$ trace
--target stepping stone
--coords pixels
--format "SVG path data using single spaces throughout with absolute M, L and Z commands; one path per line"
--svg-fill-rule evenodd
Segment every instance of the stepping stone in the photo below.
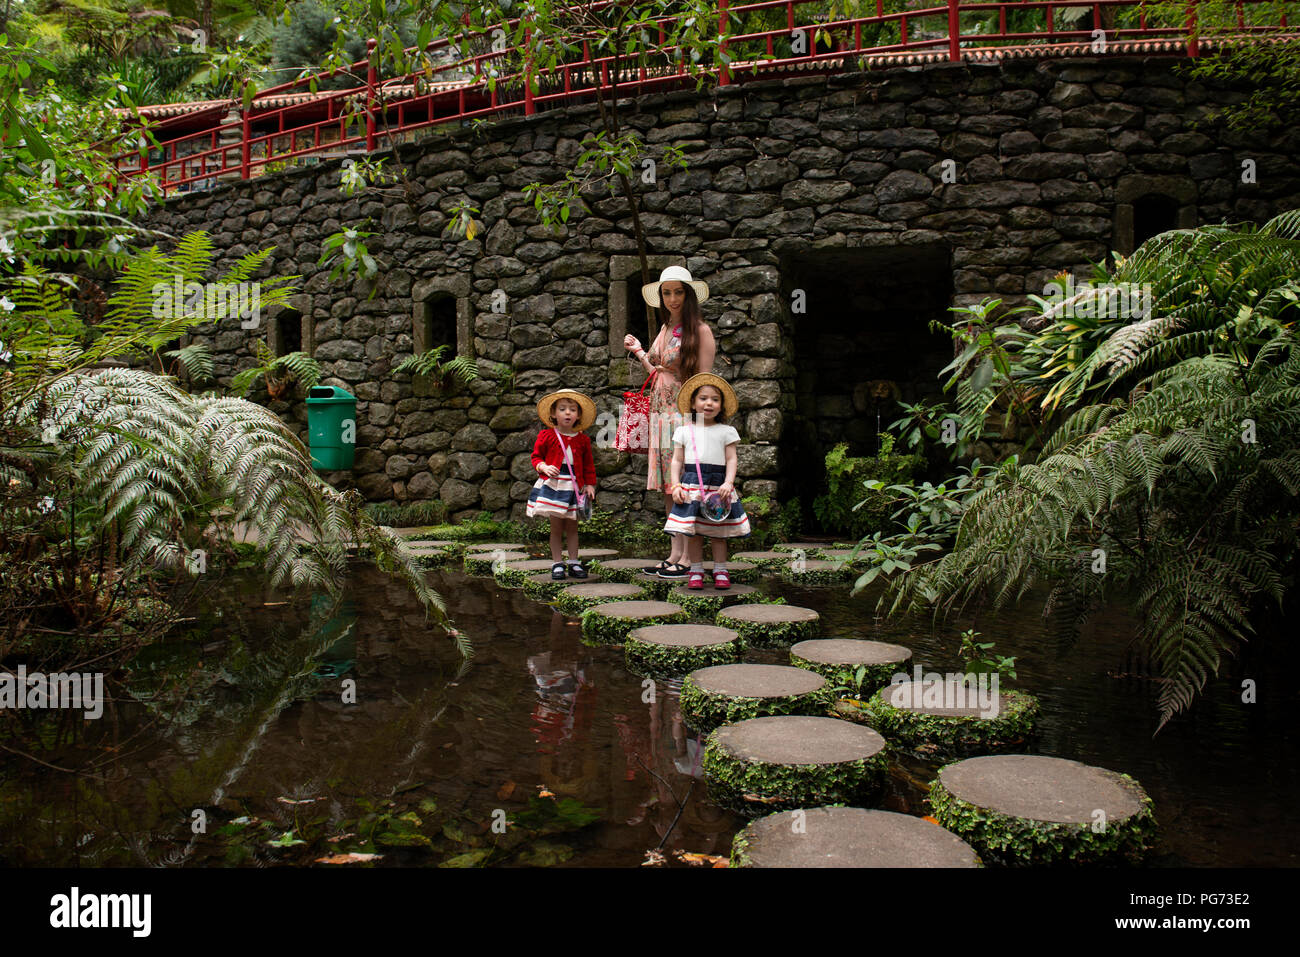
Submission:
M 569 580 L 567 586 L 556 591 L 554 601 L 557 610 L 567 615 L 577 617 L 589 608 L 602 603 L 638 599 L 643 599 L 646 595 L 640 586 L 622 583 L 597 583 L 581 582 L 576 584 Z
M 888 683 L 896 673 L 906 672 L 912 656 L 911 650 L 900 645 L 868 640 L 834 638 L 801 641 L 790 648 L 790 664 L 824 675 L 833 685 L 845 687 L 862 696 L 869 696 Z M 856 674 L 860 668 L 864 669 L 860 682 Z
M 742 651 L 737 633 L 730 629 L 710 625 L 692 624 L 671 624 L 636 628 L 628 633 L 625 643 L 625 657 L 628 668 L 638 675 L 662 679 L 679 678 L 700 668 L 739 661 Z
M 611 560 L 616 559 L 619 554 L 617 550 L 613 549 L 599 548 L 579 548 L 579 556 L 581 560 L 600 560 L 604 559 Z
M 673 588 L 686 582 L 686 578 L 678 579 L 664 579 L 654 575 L 643 573 L 634 573 L 628 581 L 642 587 L 657 600 L 666 600 Z
M 491 542 L 489 543 L 467 543 L 465 549 L 467 553 L 488 552 L 497 550 L 506 551 L 527 551 L 528 546 L 523 543 L 501 543 Z
M 494 551 L 485 552 L 466 552 L 463 564 L 465 573 L 483 576 L 494 575 L 496 567 L 505 563 L 530 560 L 530 556 L 523 552 Z
M 532 575 L 545 570 L 548 575 L 554 563 L 549 559 L 527 559 L 520 561 L 505 562 L 497 566 L 494 571 L 494 577 L 498 585 L 505 588 L 522 588 L 527 578 Z
M 887 685 L 865 700 L 863 709 L 867 723 L 901 746 L 921 754 L 966 754 L 1019 748 L 1034 732 L 1039 711 L 1038 700 L 1030 695 L 1013 691 L 1001 691 L 994 697 L 991 684 L 983 688 L 985 708 L 980 708 L 980 686 L 937 680 Z
M 732 557 L 737 560 L 752 564 L 763 570 L 770 570 L 788 563 L 794 558 L 790 552 L 772 550 L 770 551 L 747 551 L 735 553 Z
M 981 865 L 973 848 L 954 834 L 919 817 L 892 812 L 849 807 L 820 807 L 773 814 L 749 823 L 733 840 L 731 863 L 732 867 L 925 868 L 973 868 Z
M 801 563 L 792 563 L 782 567 L 779 572 L 783 579 L 795 584 L 807 586 L 816 585 L 837 585 L 853 582 L 858 576 L 858 572 L 851 566 L 845 562 L 837 560 L 808 560 Z
M 825 715 L 834 699 L 831 687 L 824 678 L 810 671 L 781 665 L 731 664 L 704 668 L 688 674 L 683 683 L 680 698 L 681 711 L 686 724 L 700 733 L 710 732 L 720 725 L 767 715 L 792 714 Z
M 810 639 L 820 633 L 820 615 L 812 609 L 782 604 L 753 603 L 724 609 L 717 614 L 716 624 L 738 630 L 746 646 L 753 647 L 776 647 Z
M 790 552 L 803 551 L 805 559 L 815 559 L 820 557 L 821 549 L 826 546 L 826 543 L 797 542 L 795 543 L 779 543 L 772 546 L 772 551 L 785 552 Z
M 623 644 L 629 632 L 637 628 L 661 624 L 687 624 L 687 615 L 680 606 L 662 601 L 630 600 L 607 602 L 588 609 L 582 615 L 582 636 L 584 643 L 598 645 L 614 645 Z
M 963 838 L 989 860 L 1014 865 L 1139 863 L 1151 846 L 1156 829 L 1151 800 L 1137 782 L 1130 776 L 1068 760 L 1043 756 L 1007 755 L 970 758 L 942 768 L 930 791 L 929 801 L 938 822 Z
M 784 715 L 754 718 L 719 727 L 708 736 L 702 764 L 713 802 L 748 817 L 783 810 L 832 804 L 860 804 L 883 783 L 886 771 L 886 741 L 876 731 L 829 717 Z
M 628 583 L 632 583 L 636 575 L 640 574 L 643 568 L 657 565 L 659 560 L 651 558 L 597 558 L 592 560 L 590 568 L 599 571 L 606 580 Z
M 762 596 L 754 586 L 733 583 L 729 589 L 719 590 L 706 583 L 706 587 L 701 590 L 691 590 L 684 584 L 675 585 L 667 592 L 667 599 L 682 606 L 693 617 L 706 619 L 711 622 L 724 605 L 743 603 Z
M 830 561 L 836 561 L 849 562 L 856 567 L 867 564 L 868 560 L 868 549 L 842 548 L 830 548 L 821 550 L 821 558 Z
M 559 591 L 574 584 L 573 580 L 565 579 L 557 581 L 552 579 L 549 570 L 550 562 L 546 572 L 530 575 L 525 578 L 522 587 L 525 596 L 531 599 L 548 603 L 552 601 Z M 582 584 L 597 584 L 602 582 L 599 575 L 590 575 Z
M 434 526 L 401 527 L 380 526 L 400 537 L 408 539 L 419 539 L 426 535 L 427 531 Z
M 458 543 L 450 541 L 436 540 L 408 540 L 408 549 L 420 564 L 428 566 L 442 564 L 453 559 L 459 555 L 460 551 Z
M 759 579 L 759 567 L 749 562 L 728 560 L 725 564 L 730 578 L 734 582 L 753 583 Z M 706 579 L 712 578 L 713 561 L 706 561 L 702 563 L 706 574 Z

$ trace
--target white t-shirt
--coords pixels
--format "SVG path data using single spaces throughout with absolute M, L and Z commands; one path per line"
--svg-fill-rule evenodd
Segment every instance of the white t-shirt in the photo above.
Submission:
M 727 445 L 740 442 L 737 430 L 729 425 L 715 423 L 711 426 L 685 425 L 676 429 L 673 435 L 673 443 L 685 447 L 684 460 L 686 465 L 691 466 L 695 465 L 695 458 L 691 435 L 694 431 L 694 442 L 699 454 L 701 464 L 726 465 L 725 450 Z

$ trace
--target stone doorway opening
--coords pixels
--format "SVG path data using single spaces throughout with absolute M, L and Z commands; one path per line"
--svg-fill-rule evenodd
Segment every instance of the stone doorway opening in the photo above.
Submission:
M 782 260 L 783 298 L 790 306 L 787 319 L 795 369 L 795 393 L 783 403 L 789 419 L 783 435 L 781 460 L 786 464 L 778 490 L 780 500 L 799 495 L 807 526 L 812 520 L 811 501 L 826 490 L 825 455 L 838 443 L 847 442 L 850 456 L 873 456 L 879 451 L 877 433 L 901 416 L 899 401 L 911 403 L 943 394 L 938 374 L 952 359 L 951 339 L 929 328 L 932 321 L 949 322 L 954 293 L 951 249 L 945 244 L 826 250 L 789 256 Z M 805 311 L 798 313 L 801 289 Z

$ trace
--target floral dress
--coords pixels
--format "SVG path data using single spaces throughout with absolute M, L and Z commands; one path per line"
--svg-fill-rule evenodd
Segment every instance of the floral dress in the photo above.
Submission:
M 650 439 L 649 444 L 647 490 L 659 490 L 671 484 L 671 465 L 673 454 L 673 434 L 684 421 L 676 406 L 683 379 L 680 364 L 681 338 L 672 334 L 670 326 L 664 325 L 647 354 L 652 365 L 666 367 L 671 371 L 657 374 L 651 384 L 650 401 Z

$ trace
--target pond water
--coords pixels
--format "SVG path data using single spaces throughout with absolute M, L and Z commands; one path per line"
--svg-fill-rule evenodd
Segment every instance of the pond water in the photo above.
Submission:
M 638 866 L 657 848 L 670 866 L 686 866 L 673 852 L 726 856 L 742 820 L 710 804 L 699 766 L 703 744 L 681 722 L 675 688 L 660 682 L 651 702 L 641 679 L 624 667 L 622 648 L 585 647 L 578 623 L 517 592 L 450 568 L 429 573 L 458 626 L 472 638 L 477 655 L 466 665 L 398 582 L 358 567 L 338 605 L 322 597 L 287 602 L 250 580 L 227 582 L 190 636 L 148 649 L 116 683 L 103 719 L 85 725 L 37 713 L 22 715 L 22 736 L 8 742 L 58 768 L 79 768 L 75 775 L 7 755 L 0 769 L 0 863 L 15 865 L 304 865 L 326 854 L 369 849 L 382 854 L 378 866 L 478 865 Z M 904 643 L 927 670 L 957 670 L 958 634 L 972 624 L 1017 662 L 1017 687 L 1041 698 L 1039 752 L 1126 772 L 1139 780 L 1154 800 L 1162 837 L 1151 866 L 1295 865 L 1300 843 L 1291 813 L 1300 753 L 1290 729 L 1300 696 L 1291 681 L 1296 654 L 1278 640 L 1257 641 L 1210 686 L 1191 712 L 1155 735 L 1157 681 L 1125 673 L 1125 650 L 1138 623 L 1118 610 L 1099 616 L 1075 645 L 1062 649 L 1045 632 L 1040 602 L 980 620 L 877 619 L 874 592 L 852 599 L 845 588 L 803 589 L 769 581 L 763 588 L 821 612 L 825 635 Z M 894 761 L 881 808 L 925 815 L 924 787 L 940 764 L 908 758 Z M 784 664 L 784 651 L 751 651 L 745 660 Z M 1257 703 L 1242 704 L 1242 678 L 1257 680 Z

